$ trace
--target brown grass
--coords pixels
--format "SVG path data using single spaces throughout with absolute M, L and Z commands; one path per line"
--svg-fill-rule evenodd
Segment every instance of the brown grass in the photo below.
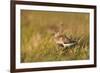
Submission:
M 80 13 L 62 12 L 58 12 L 40 11 L 22 10 L 21 13 L 21 62 L 34 62 L 51 61 L 56 61 L 73 60 L 80 60 L 89 59 L 89 14 L 87 13 Z M 72 39 L 76 39 L 78 42 L 78 44 L 72 48 L 69 48 L 65 49 L 56 45 L 53 39 L 53 33 L 57 31 L 61 31 L 66 35 L 72 38 Z

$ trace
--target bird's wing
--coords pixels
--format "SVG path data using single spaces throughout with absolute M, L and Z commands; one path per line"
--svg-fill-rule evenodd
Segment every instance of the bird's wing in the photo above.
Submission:
M 75 44 L 76 43 L 67 43 L 69 44 L 64 44 L 64 47 L 69 47 Z

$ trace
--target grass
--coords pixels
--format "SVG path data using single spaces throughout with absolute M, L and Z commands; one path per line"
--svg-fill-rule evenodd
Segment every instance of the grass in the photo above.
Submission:
M 89 14 L 87 13 L 72 13 L 58 12 L 40 11 L 22 10 L 21 11 L 21 62 L 37 62 L 52 61 L 56 61 L 73 60 L 82 60 L 89 59 Z M 71 48 L 64 49 L 63 47 L 59 47 L 54 41 L 53 39 L 53 35 L 54 31 L 58 31 L 59 30 L 63 30 L 63 33 L 68 36 L 72 38 L 72 39 L 76 39 L 78 42 L 79 43 L 75 46 Z M 63 23 L 62 25 L 59 23 Z

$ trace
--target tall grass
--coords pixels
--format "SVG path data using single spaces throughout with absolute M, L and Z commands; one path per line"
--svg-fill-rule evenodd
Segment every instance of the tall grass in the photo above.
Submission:
M 87 13 L 80 13 L 62 12 L 58 12 L 40 11 L 22 10 L 21 11 L 21 62 L 35 62 L 52 61 L 56 61 L 73 60 L 82 60 L 89 59 L 89 14 Z M 78 41 L 78 44 L 73 47 L 65 49 L 65 48 L 59 46 L 55 43 L 53 37 L 53 33 L 56 31 L 60 31 L 58 30 L 62 30 L 64 34 L 73 39 Z

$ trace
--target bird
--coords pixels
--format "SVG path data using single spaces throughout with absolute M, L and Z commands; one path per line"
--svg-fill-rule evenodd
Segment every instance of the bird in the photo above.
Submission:
M 60 34 L 58 31 L 56 34 L 55 32 L 54 39 L 54 40 L 56 44 L 65 48 L 73 46 L 76 44 L 76 41 L 71 39 L 72 38 L 70 38 L 63 34 Z

